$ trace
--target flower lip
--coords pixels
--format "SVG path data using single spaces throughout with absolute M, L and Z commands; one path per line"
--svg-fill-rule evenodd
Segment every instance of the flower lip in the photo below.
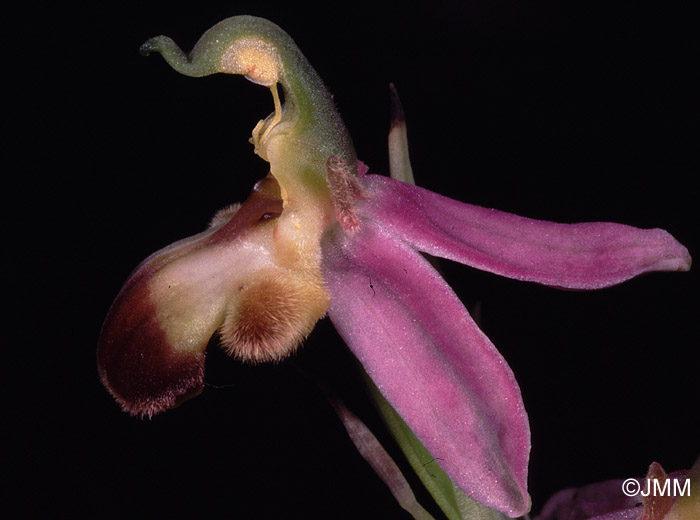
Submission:
M 245 240 L 259 225 L 268 225 L 270 218 L 280 214 L 282 210 L 279 186 L 274 178 L 268 176 L 257 183 L 250 196 L 228 221 L 199 234 L 175 243 L 150 256 L 132 273 L 112 305 L 103 326 L 98 343 L 97 359 L 99 374 L 104 385 L 126 412 L 147 417 L 176 406 L 181 402 L 197 395 L 202 390 L 206 344 L 223 320 L 223 311 L 213 313 L 208 323 L 198 324 L 202 331 L 192 337 L 173 336 L 172 327 L 164 317 L 180 310 L 183 298 L 159 281 L 160 274 L 179 261 L 198 255 L 204 255 L 227 244 Z M 191 329 L 183 329 L 185 333 L 191 333 Z

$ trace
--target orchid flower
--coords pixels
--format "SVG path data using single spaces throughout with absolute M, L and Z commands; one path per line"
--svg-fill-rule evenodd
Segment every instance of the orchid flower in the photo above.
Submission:
M 206 231 L 175 243 L 148 257 L 129 277 L 109 311 L 99 339 L 98 366 L 102 382 L 126 412 L 149 418 L 199 393 L 203 386 L 205 349 L 213 336 L 232 357 L 251 363 L 280 361 L 293 353 L 322 317 L 327 315 L 382 394 L 455 484 L 474 500 L 516 518 L 528 511 L 527 472 L 530 443 L 528 420 L 516 380 L 506 361 L 475 323 L 459 299 L 421 253 L 446 258 L 499 275 L 568 289 L 596 289 L 611 286 L 646 272 L 687 270 L 691 266 L 689 252 L 668 233 L 659 229 L 644 230 L 613 223 L 556 224 L 469 205 L 392 178 L 372 174 L 357 159 L 351 139 L 322 81 L 285 31 L 263 19 L 241 16 L 223 20 L 205 33 L 188 56 L 167 36 L 153 37 L 142 46 L 142 53 L 159 52 L 177 72 L 196 77 L 219 73 L 239 74 L 270 89 L 275 110 L 254 128 L 251 141 L 256 154 L 270 164 L 270 174 L 256 184 L 247 200 L 217 212 Z M 389 146 L 394 177 L 410 178 L 406 150 L 400 140 Z

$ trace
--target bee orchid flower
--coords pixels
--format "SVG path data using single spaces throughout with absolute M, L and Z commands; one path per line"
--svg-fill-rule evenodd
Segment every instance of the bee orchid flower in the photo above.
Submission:
M 229 354 L 244 362 L 278 362 L 291 354 L 326 314 L 375 384 L 451 479 L 471 498 L 515 518 L 530 509 L 526 483 L 530 441 L 528 420 L 516 380 L 506 361 L 475 323 L 459 299 L 421 253 L 446 258 L 499 275 L 568 289 L 596 289 L 614 285 L 646 272 L 686 270 L 691 266 L 688 251 L 663 229 L 644 230 L 613 223 L 555 224 L 462 203 L 392 178 L 372 174 L 357 160 L 352 141 L 322 81 L 285 31 L 263 19 L 241 16 L 223 20 L 205 33 L 188 56 L 167 36 L 152 38 L 141 47 L 144 54 L 158 51 L 177 72 L 196 77 L 217 73 L 239 74 L 271 90 L 275 110 L 254 128 L 251 141 L 257 154 L 271 165 L 269 175 L 257 183 L 246 201 L 219 211 L 205 231 L 156 252 L 137 267 L 117 296 L 104 323 L 98 346 L 98 368 L 103 383 L 127 413 L 148 417 L 173 407 L 202 391 L 205 349 L 214 335 Z M 407 165 L 392 151 L 399 171 Z

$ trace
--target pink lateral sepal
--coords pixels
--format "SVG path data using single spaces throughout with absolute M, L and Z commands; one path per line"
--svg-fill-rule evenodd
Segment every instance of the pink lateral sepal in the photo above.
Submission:
M 332 299 L 328 317 L 381 391 L 454 482 L 471 498 L 514 517 L 524 514 L 529 508 L 526 481 L 530 441 L 528 420 L 514 375 L 501 355 L 476 325 L 452 290 L 421 255 L 390 234 L 389 228 L 365 220 L 355 234 L 344 233 L 338 226 L 323 237 L 323 275 Z

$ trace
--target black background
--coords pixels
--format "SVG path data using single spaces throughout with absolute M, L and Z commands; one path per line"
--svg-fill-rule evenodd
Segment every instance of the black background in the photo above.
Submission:
M 26 517 L 143 518 L 405 518 L 405 514 L 355 450 L 316 384 L 296 370 L 299 364 L 335 382 L 351 404 L 367 413 L 349 358 L 329 323 L 322 322 L 293 361 L 274 366 L 242 366 L 210 347 L 206 380 L 210 385 L 199 398 L 148 422 L 124 415 L 98 381 L 94 351 L 102 320 L 129 271 L 151 252 L 202 229 L 216 209 L 242 199 L 267 169 L 247 141 L 252 127 L 273 108 L 268 91 L 239 77 L 184 78 L 171 70 L 159 56 L 141 57 L 137 47 L 149 37 L 167 33 L 187 51 L 207 28 L 229 15 L 252 14 L 269 18 L 287 30 L 329 86 L 354 140 L 359 157 L 376 173 L 387 172 L 388 83 L 395 82 L 405 107 L 416 183 L 453 198 L 537 218 L 566 222 L 603 220 L 667 229 L 696 255 L 699 250 L 697 193 L 697 20 L 690 11 L 625 2 L 565 7 L 556 2 L 477 1 L 431 1 L 412 5 L 357 2 L 313 7 L 293 2 L 194 3 L 184 7 L 167 2 L 120 3 L 120 7 L 38 8 L 7 20 L 16 36 L 6 50 L 11 90 L 5 97 L 13 131 L 6 141 L 9 178 L 21 180 L 17 187 L 7 184 L 5 278 L 14 311 L 6 316 L 8 404 L 4 427 L 16 440 L 7 446 L 10 495 L 22 502 Z M 652 274 L 597 293 L 567 292 L 509 280 L 444 261 L 445 276 L 469 309 L 479 308 L 482 327 L 509 362 L 521 386 L 533 430 L 529 486 L 536 512 L 556 489 L 605 479 L 642 476 L 653 459 L 670 471 L 689 467 L 698 455 L 698 272 Z

